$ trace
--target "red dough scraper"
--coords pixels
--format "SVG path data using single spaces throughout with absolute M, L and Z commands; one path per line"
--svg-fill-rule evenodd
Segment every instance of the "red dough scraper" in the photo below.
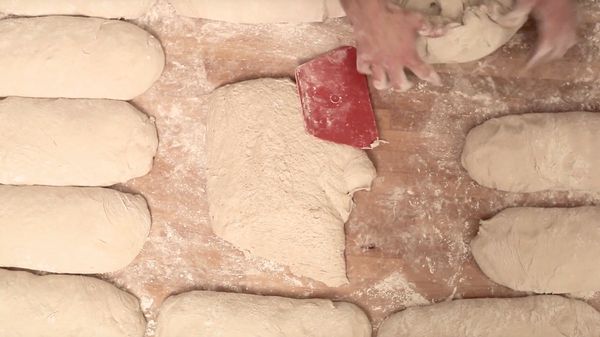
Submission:
M 372 148 L 378 145 L 379 139 L 375 118 L 370 99 L 367 78 L 356 70 L 356 49 L 352 47 L 341 47 L 314 59 L 298 67 L 295 74 L 299 94 L 306 128 L 309 133 L 321 139 L 337 143 L 350 145 L 359 148 Z

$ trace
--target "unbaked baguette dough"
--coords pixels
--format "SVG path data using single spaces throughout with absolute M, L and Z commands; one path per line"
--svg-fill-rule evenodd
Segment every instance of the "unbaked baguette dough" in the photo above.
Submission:
M 583 302 L 558 296 L 546 295 L 507 299 L 473 299 L 457 300 L 421 307 L 412 307 L 391 316 L 385 320 L 379 330 L 378 337 L 596 337 L 600 336 L 600 314 L 594 308 Z
M 524 16 L 522 21 L 514 26 L 508 27 L 499 25 L 497 21 L 501 16 L 508 13 L 513 6 L 513 0 L 406 0 L 402 1 L 397 0 L 403 7 L 421 12 L 432 17 L 433 21 L 452 22 L 447 31 L 442 37 L 419 37 L 417 43 L 417 49 L 421 57 L 428 63 L 460 63 L 474 61 L 490 54 L 506 43 L 526 21 L 528 17 Z
M 324 141 L 309 135 L 305 130 L 297 89 L 292 81 L 278 79 L 258 79 L 221 87 L 210 95 L 207 106 L 209 116 L 207 128 L 208 176 L 207 187 L 211 225 L 215 233 L 250 255 L 268 259 L 289 267 L 293 273 L 323 282 L 330 286 L 338 286 L 347 283 L 344 254 L 345 242 L 344 225 L 353 206 L 352 195 L 355 191 L 369 189 L 376 171 L 364 151 Z
M 328 18 L 344 16 L 345 14 L 338 0 L 220 0 L 216 1 L 212 0 L 168 0 L 175 8 L 178 14 L 185 16 L 238 23 L 251 23 L 308 22 L 318 22 L 323 21 Z
M 600 114 L 588 112 L 569 112 L 567 113 L 540 113 L 520 115 L 513 115 L 492 119 L 473 129 L 468 134 L 462 156 L 463 165 L 473 179 L 483 186 L 511 192 L 531 192 L 547 190 L 571 190 L 600 191 L 600 156 L 596 153 L 600 145 Z
M 222 293 L 203 291 L 194 291 L 170 297 L 161 307 L 157 325 L 157 337 L 272 337 L 371 337 L 371 326 L 367 317 L 362 310 L 352 304 L 343 302 L 333 302 L 322 299 L 307 299 L 303 300 L 242 294 Z
M 0 0 L 0 13 L 22 16 L 63 15 L 78 15 L 111 18 L 122 18 L 131 19 L 140 17 L 153 5 L 156 0 Z
M 11 271 L 0 269 L 0 336 L 5 337 L 143 337 L 145 329 L 145 320 L 140 308 L 137 298 L 104 281 L 89 277 L 58 275 L 37 276 L 23 271 Z
M 0 96 L 45 97 L 131 99 L 145 92 L 159 78 L 164 66 L 164 53 L 158 40 L 148 33 L 135 25 L 122 21 L 93 18 L 58 16 L 19 18 L 0 20 L 0 92 Z
M 52 99 L 7 98 L 0 101 L 0 184 L 25 185 L 45 185 L 64 186 L 68 185 L 91 186 L 106 186 L 124 182 L 130 179 L 144 175 L 151 169 L 157 146 L 157 133 L 153 122 L 145 115 L 126 102 L 108 100 Z
M 554 208 L 534 208 L 524 207 L 506 209 L 488 221 L 482 221 L 478 234 L 471 244 L 473 254 L 482 271 L 493 281 L 516 290 L 544 293 L 561 293 L 586 292 L 600 290 L 600 269 L 598 263 L 600 256 L 600 207 Z
M 143 197 L 119 192 L 112 189 L 94 188 L 21 186 L 0 185 L 0 266 L 21 268 L 51 272 L 88 274 L 111 272 L 121 269 L 131 262 L 141 250 L 149 231 L 151 220 L 147 205 Z

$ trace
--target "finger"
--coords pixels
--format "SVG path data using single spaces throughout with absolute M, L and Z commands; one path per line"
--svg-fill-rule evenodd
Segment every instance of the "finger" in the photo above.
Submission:
M 505 15 L 495 20 L 499 25 L 508 28 L 512 28 L 520 26 L 526 22 L 529 15 L 539 0 L 517 0 L 517 4 L 515 8 L 511 11 Z
M 555 59 L 562 58 L 566 54 L 568 50 L 576 44 L 576 38 L 574 32 L 573 34 L 565 33 L 559 37 L 555 47 L 553 51 L 550 55 L 550 59 Z
M 372 67 L 371 63 L 364 58 L 359 56 L 358 58 L 357 56 L 357 69 L 359 73 L 366 75 L 371 75 L 372 73 Z
M 540 29 L 539 44 L 536 53 L 529 62 L 527 67 L 530 68 L 540 63 L 563 57 L 569 49 L 575 45 L 577 39 L 576 30 L 576 22 L 574 13 L 568 8 L 541 6 L 534 14 L 540 23 L 539 28 Z
M 372 71 L 372 82 L 374 87 L 378 90 L 384 90 L 388 89 L 390 85 L 389 84 L 388 76 L 383 67 L 375 65 L 371 67 Z
M 440 77 L 430 64 L 424 62 L 416 56 L 414 56 L 414 60 L 407 65 L 410 70 L 419 78 L 433 84 L 439 86 L 443 84 Z
M 552 47 L 551 43 L 543 42 L 536 50 L 535 54 L 531 58 L 526 65 L 525 70 L 529 70 L 535 66 L 548 60 L 549 60 L 554 48 Z
M 413 84 L 411 81 L 409 81 L 403 68 L 401 68 L 397 70 L 389 73 L 391 84 L 394 89 L 404 92 L 412 88 Z

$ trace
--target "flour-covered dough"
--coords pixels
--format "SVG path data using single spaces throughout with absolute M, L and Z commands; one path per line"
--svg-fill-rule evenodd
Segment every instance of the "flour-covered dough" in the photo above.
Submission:
M 495 282 L 516 290 L 544 293 L 562 293 L 587 292 L 600 290 L 600 269 L 598 263 L 600 256 L 600 207 L 589 207 L 571 208 L 534 208 L 526 207 L 506 209 L 487 221 L 482 221 L 478 234 L 471 244 L 473 254 L 482 271 Z
M 141 16 L 153 5 L 156 0 L 0 0 L 0 13 L 22 16 L 64 15 L 76 15 L 100 17 L 111 18 L 120 18 L 133 19 Z
M 51 272 L 88 274 L 112 272 L 125 267 L 138 255 L 148 234 L 151 222 L 148 207 L 143 197 L 102 188 L 53 187 L 37 186 L 16 186 L 0 185 L 0 266 L 21 268 Z
M 338 0 L 220 0 L 216 1 L 212 0 L 169 0 L 180 15 L 192 17 L 198 17 L 207 19 L 240 23 L 249 23 L 253 24 L 260 23 L 299 22 L 319 22 L 334 17 L 344 16 L 345 14 Z
M 437 22 L 451 23 L 448 30 L 443 36 L 434 38 L 428 37 L 419 37 L 417 44 L 418 52 L 427 63 L 458 63 L 474 61 L 490 54 L 506 43 L 518 30 L 527 19 L 524 15 L 522 23 L 511 27 L 500 26 L 497 21 L 501 16 L 508 13 L 513 6 L 513 0 L 406 0 L 398 1 L 401 6 L 421 12 L 431 17 L 432 21 Z
M 16 18 L 0 20 L 0 92 L 0 96 L 88 98 L 101 98 L 129 100 L 145 92 L 159 78 L 164 66 L 164 55 L 160 42 L 150 34 L 135 25 L 123 21 L 94 18 L 59 16 Z
M 153 122 L 145 115 L 126 102 L 110 100 L 57 99 L 11 98 L 0 100 L 0 184 L 24 185 L 85 186 L 106 186 L 124 182 L 130 179 L 144 175 L 151 169 L 158 142 L 156 129 Z
M 468 134 L 462 156 L 463 165 L 473 179 L 483 186 L 511 192 L 533 192 L 547 190 L 569 190 L 600 191 L 600 157 L 596 151 L 600 146 L 600 113 L 584 112 L 570 112 L 566 113 L 541 113 L 506 116 L 489 120 L 471 130 Z
M 0 336 L 5 337 L 140 337 L 144 335 L 146 323 L 137 298 L 104 281 L 90 277 L 59 275 L 38 276 L 22 271 L 11 271 L 0 269 Z
M 497 298 L 456 300 L 422 307 L 412 307 L 392 315 L 385 320 L 379 330 L 378 337 L 598 337 L 600 330 L 600 314 L 594 308 L 583 302 L 558 296 L 547 295 L 520 298 L 506 299 Z
M 156 337 L 255 337 L 371 337 L 371 326 L 367 317 L 359 308 L 352 304 L 343 302 L 333 302 L 322 299 L 296 299 L 203 291 L 194 291 L 170 297 L 161 307 L 157 325 Z
M 297 275 L 306 276 L 333 286 L 347 284 L 344 254 L 345 240 L 344 225 L 353 206 L 352 195 L 355 191 L 369 189 L 376 171 L 364 151 L 347 146 L 323 141 L 308 134 L 305 130 L 297 89 L 293 81 L 278 79 L 258 79 L 225 86 L 212 93 L 207 104 L 208 114 L 207 150 L 208 154 L 208 193 L 211 223 L 215 233 L 250 255 L 267 259 L 289 267 Z

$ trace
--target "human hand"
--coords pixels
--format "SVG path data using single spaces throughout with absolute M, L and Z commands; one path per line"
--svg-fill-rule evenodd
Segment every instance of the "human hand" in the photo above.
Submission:
M 510 26 L 516 23 L 525 21 L 530 12 L 537 22 L 539 36 L 536 51 L 528 63 L 526 68 L 530 68 L 537 64 L 555 59 L 561 58 L 576 42 L 576 12 L 572 0 L 517 0 L 517 4 L 515 9 L 500 20 L 501 24 Z
M 372 4 L 349 16 L 353 24 L 358 53 L 357 60 L 357 68 L 360 73 L 371 75 L 374 87 L 379 90 L 387 89 L 391 87 L 403 91 L 410 89 L 413 85 L 407 78 L 405 71 L 407 68 L 419 78 L 437 85 L 441 85 L 441 79 L 431 65 L 425 63 L 417 53 L 416 44 L 418 36 L 439 36 L 443 34 L 443 30 L 428 23 L 421 14 L 398 8 L 387 7 L 382 1 L 374 0 L 364 2 Z

